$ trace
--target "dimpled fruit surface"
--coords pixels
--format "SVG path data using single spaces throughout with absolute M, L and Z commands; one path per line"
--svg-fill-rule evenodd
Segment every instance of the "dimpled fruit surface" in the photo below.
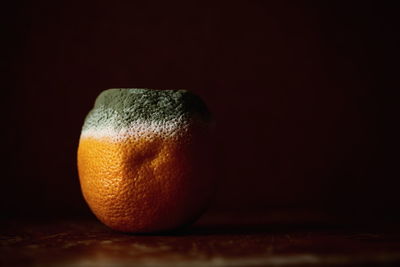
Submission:
M 206 208 L 214 192 L 215 184 L 210 161 L 211 155 L 212 120 L 206 105 L 199 97 L 185 90 L 119 89 L 109 89 L 102 92 L 97 98 L 94 106 L 85 119 L 78 148 L 78 168 L 82 192 L 87 203 L 98 219 L 108 226 L 118 231 L 138 233 L 162 231 L 175 229 L 193 222 Z

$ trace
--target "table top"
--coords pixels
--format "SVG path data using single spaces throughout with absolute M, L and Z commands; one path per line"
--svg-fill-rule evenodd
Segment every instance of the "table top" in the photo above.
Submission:
M 359 265 L 382 266 L 400 266 L 400 232 L 395 224 L 375 224 L 371 225 L 355 224 L 347 224 L 343 221 L 334 223 L 332 219 L 313 215 L 282 213 L 259 212 L 255 213 L 232 212 L 207 214 L 191 227 L 171 233 L 135 235 L 116 232 L 108 228 L 93 218 L 64 218 L 40 220 L 36 219 L 5 219 L 0 222 L 0 266 L 7 266 L 178 266 L 308 266 L 346 266 Z

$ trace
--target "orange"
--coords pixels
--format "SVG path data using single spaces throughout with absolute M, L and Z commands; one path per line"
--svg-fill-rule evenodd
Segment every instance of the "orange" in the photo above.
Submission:
M 187 91 L 179 90 L 117 89 L 110 89 L 101 93 L 97 99 L 94 107 L 85 120 L 78 148 L 78 167 L 81 186 L 84 197 L 90 208 L 100 221 L 118 231 L 139 233 L 160 231 L 178 228 L 194 221 L 207 207 L 214 193 L 215 184 L 211 166 L 212 150 L 211 144 L 212 136 L 211 130 L 212 122 L 211 117 L 204 103 L 197 96 Z

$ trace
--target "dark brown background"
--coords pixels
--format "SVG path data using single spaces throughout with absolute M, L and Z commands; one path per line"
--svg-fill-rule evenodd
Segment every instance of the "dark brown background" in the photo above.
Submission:
M 364 2 L 328 2 L 324 4 L 308 1 L 278 2 L 251 1 L 211 3 L 188 1 L 177 4 L 166 1 L 159 3 L 96 1 L 16 1 L 2 9 L 7 29 L 3 37 L 6 69 L 2 94 L 3 153 L 6 157 L 1 189 L 1 215 L 23 215 L 90 214 L 81 196 L 76 167 L 76 152 L 81 126 L 97 95 L 104 89 L 116 87 L 185 88 L 196 92 L 207 102 L 218 123 L 218 175 L 221 184 L 213 209 L 266 209 L 277 207 L 299 207 L 314 208 L 338 214 L 366 215 L 375 218 L 399 216 L 398 205 L 400 201 L 394 126 L 398 121 L 393 91 L 396 66 L 391 60 L 397 48 L 394 9 L 387 4 Z

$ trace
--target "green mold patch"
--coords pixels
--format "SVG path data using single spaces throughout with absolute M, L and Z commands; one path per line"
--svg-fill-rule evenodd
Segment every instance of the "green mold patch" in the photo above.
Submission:
M 138 122 L 145 123 L 152 123 L 157 125 L 164 126 L 170 122 L 174 122 L 175 125 L 186 125 L 191 123 L 194 119 L 206 122 L 210 121 L 211 117 L 209 112 L 204 102 L 196 95 L 186 90 L 164 90 L 144 89 L 131 88 L 127 89 L 109 89 L 104 91 L 97 97 L 94 107 L 87 116 L 82 130 L 91 130 L 105 128 L 112 128 L 117 129 L 134 127 Z

